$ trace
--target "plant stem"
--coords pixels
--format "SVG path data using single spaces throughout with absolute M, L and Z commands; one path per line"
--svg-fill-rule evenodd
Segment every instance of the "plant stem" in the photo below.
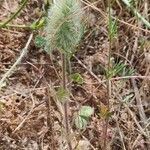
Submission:
M 68 114 L 68 102 L 69 101 L 65 100 L 64 105 L 64 120 L 66 133 L 67 141 L 69 149 L 70 150 L 72 150 L 72 148 L 69 136 L 69 122 L 68 117 L 69 119 Z M 66 64 L 67 60 L 66 55 L 65 53 L 62 53 L 62 74 L 63 88 L 65 92 L 67 89 L 66 73 Z
M 1 23 L 0 28 L 4 27 L 16 17 L 26 5 L 28 1 L 29 0 L 24 0 L 21 5 L 19 9 L 7 20 L 3 23 Z
M 1 27 L 1 26 L 6 27 L 19 28 L 27 28 L 28 29 L 29 28 L 30 30 L 30 26 L 26 25 L 22 24 L 24 25 L 20 25 L 16 24 L 17 25 L 11 24 L 7 24 L 4 26 L 2 25 L 4 24 L 0 22 L 0 29 Z
M 111 29 L 111 25 L 110 23 L 112 23 L 111 12 L 111 0 L 108 0 L 108 5 L 109 13 L 108 11 L 109 15 L 108 13 L 109 21 L 108 19 L 109 23 L 108 32 L 109 36 L 109 48 L 108 61 L 108 65 L 107 69 L 108 73 L 107 78 L 107 93 L 108 93 L 106 105 L 107 107 L 107 113 L 109 113 L 110 107 L 110 103 L 109 101 L 111 97 L 111 83 L 110 79 L 109 74 L 111 67 L 111 51 L 112 45 L 111 47 L 112 41 L 112 37 L 113 37 Z M 109 118 L 107 114 L 105 117 L 104 130 L 103 135 L 104 133 L 103 137 L 104 137 L 103 149 L 106 150 L 107 148 L 107 133 L 109 121 Z

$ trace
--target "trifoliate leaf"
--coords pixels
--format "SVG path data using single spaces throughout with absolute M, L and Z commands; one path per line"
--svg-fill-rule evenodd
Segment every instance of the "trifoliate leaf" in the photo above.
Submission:
M 72 78 L 73 82 L 75 82 L 79 84 L 83 84 L 83 80 L 82 76 L 78 73 L 73 74 L 71 76 L 71 80 Z
M 78 112 L 75 117 L 75 124 L 77 128 L 81 129 L 85 129 L 88 123 L 88 121 L 91 116 L 94 112 L 94 108 L 93 108 L 89 106 L 82 106 L 80 110 Z
M 76 116 L 75 120 L 75 124 L 76 128 L 83 129 L 85 129 L 87 125 L 87 123 L 88 123 L 86 119 L 80 116 Z
M 89 106 L 82 106 L 80 110 L 79 111 L 79 116 L 86 117 L 84 118 L 89 118 L 94 112 L 94 108 L 93 108 Z

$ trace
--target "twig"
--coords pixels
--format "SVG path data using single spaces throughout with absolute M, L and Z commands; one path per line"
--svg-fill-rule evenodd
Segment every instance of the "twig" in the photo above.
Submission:
M 3 23 L 0 24 L 0 28 L 4 27 L 16 17 L 26 5 L 26 4 L 28 1 L 29 0 L 24 0 L 22 3 L 22 4 L 18 10 L 7 20 Z
M 130 2 L 127 0 L 122 0 L 124 3 L 125 4 L 134 12 L 135 16 L 137 16 L 149 29 L 150 27 L 150 23 L 138 12 L 135 8 L 131 6 Z
M 27 25 L 22 24 L 24 25 L 14 24 L 7 24 L 4 26 L 3 23 L 0 23 L 0 28 L 4 27 L 9 27 L 16 28 L 21 28 L 30 29 L 31 27 Z M 1 26 L 2 26 L 3 27 L 1 27 Z
M 111 78 L 110 81 L 116 81 L 126 79 L 126 80 L 129 79 L 150 79 L 150 76 L 121 76 L 123 77 L 119 77 Z M 94 85 L 95 84 L 103 84 L 107 82 L 107 80 L 101 80 L 101 82 L 99 78 L 99 82 L 89 83 L 90 82 L 85 82 L 85 83 Z
M 144 112 L 143 105 L 141 99 L 141 95 L 140 97 L 139 91 L 137 87 L 136 83 L 134 79 L 131 79 L 132 84 L 134 89 L 135 96 L 137 104 L 137 105 L 139 112 L 141 120 L 143 123 L 144 126 L 147 122 L 146 116 Z
M 135 146 L 142 135 L 140 134 L 139 134 L 136 139 L 132 145 L 132 149 L 134 149 Z M 148 126 L 149 128 L 150 122 L 146 121 L 148 122 L 144 129 L 145 131 L 147 128 Z
M 102 84 L 105 88 L 107 86 L 104 84 L 103 83 L 90 69 L 89 70 L 83 62 L 82 64 L 82 60 L 81 62 L 74 54 L 73 56 L 83 68 L 85 68 L 90 74 L 92 76 L 98 81 L 98 83 Z
M 112 81 L 126 79 L 150 79 L 150 76 L 123 76 L 121 77 L 111 78 L 110 80 Z M 100 81 L 104 83 L 105 81 L 106 83 L 106 80 L 102 80 L 104 81 Z
M 112 17 L 112 18 L 121 23 L 129 26 L 133 28 L 133 29 L 137 29 L 147 33 L 150 33 L 150 31 L 137 26 L 131 24 L 125 21 L 119 19 L 113 16 Z M 95 6 L 94 7 L 93 3 L 90 3 L 90 2 L 86 0 L 86 2 L 82 0 L 81 0 L 82 2 L 90 7 L 98 12 L 107 20 L 108 16 L 105 14 L 104 13 L 104 12 Z
M 89 142 L 89 146 L 90 146 L 92 150 L 96 150 L 89 140 L 84 136 L 82 134 L 83 139 Z
M 146 134 L 144 130 L 139 123 L 136 118 L 136 116 L 130 109 L 127 103 L 125 103 L 122 101 L 122 97 L 118 94 L 117 96 L 117 100 L 122 104 L 123 104 L 131 116 L 131 117 L 135 123 L 137 127 L 141 133 L 142 134 L 147 138 L 149 138 L 149 134 L 148 136 L 147 133 Z
M 122 143 L 123 149 L 126 150 L 126 147 L 124 141 L 124 135 L 121 130 L 119 124 L 119 120 L 118 122 L 119 118 L 120 112 L 121 104 L 118 109 L 117 108 L 118 112 L 115 118 L 114 117 L 117 127 L 120 137 L 120 139 Z
M 28 48 L 33 36 L 33 33 L 32 33 L 29 38 L 26 44 L 26 46 L 22 49 L 22 53 L 21 54 L 14 64 L 13 65 L 4 75 L 0 81 L 0 91 L 3 86 L 3 84 L 7 77 L 9 77 L 14 70 L 17 65 L 21 62 L 22 58 L 26 55 Z
M 134 121 L 136 125 L 140 131 L 145 137 L 149 138 L 149 137 L 145 132 L 144 130 L 139 123 L 136 118 L 136 115 L 132 112 L 127 104 L 123 103 L 124 105 L 127 109 L 129 113 Z
M 122 133 L 121 129 L 120 129 L 118 121 L 116 119 L 116 123 L 120 137 L 122 144 L 124 150 L 126 150 L 125 144 L 123 138 L 124 135 Z
M 124 76 L 120 77 L 112 78 L 109 80 L 113 81 L 115 80 L 128 79 L 150 79 L 150 76 Z M 104 82 L 106 82 L 105 79 Z

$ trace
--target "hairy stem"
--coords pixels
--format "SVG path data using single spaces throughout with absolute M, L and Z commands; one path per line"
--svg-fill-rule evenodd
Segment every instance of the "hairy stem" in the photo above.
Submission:
M 69 150 L 72 150 L 72 148 L 69 136 L 69 122 L 68 117 L 69 119 L 68 114 L 68 102 L 69 101 L 65 100 L 64 105 L 64 119 L 66 134 L 68 144 Z M 63 88 L 65 92 L 67 90 L 67 86 L 66 71 L 66 67 L 67 69 L 66 64 L 67 60 L 66 55 L 65 53 L 62 53 L 62 74 Z
M 110 79 L 109 74 L 111 67 L 111 51 L 112 45 L 111 47 L 112 41 L 112 36 L 113 36 L 112 34 L 110 24 L 108 29 L 109 35 L 109 48 L 108 61 L 107 72 L 108 70 L 107 83 L 107 94 L 108 92 L 107 101 L 107 105 L 106 103 L 107 109 L 107 113 L 109 113 L 110 107 L 110 103 L 109 101 L 111 97 L 111 83 Z M 106 150 L 107 148 L 107 133 L 109 121 L 109 118 L 107 114 L 105 117 L 104 130 L 103 135 L 104 133 L 103 137 L 104 137 L 103 149 Z M 109 16 L 109 25 L 112 20 L 111 16 L 111 2 L 112 1 L 108 0 L 109 13 L 108 18 Z

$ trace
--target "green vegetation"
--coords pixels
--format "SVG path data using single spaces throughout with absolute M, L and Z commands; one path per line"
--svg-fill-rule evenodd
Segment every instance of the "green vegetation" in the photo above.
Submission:
M 81 106 L 81 107 L 78 113 L 76 114 L 75 119 L 75 124 L 77 128 L 82 129 L 86 129 L 86 128 L 88 121 L 91 116 L 92 114 L 93 116 L 94 110 L 92 107 L 88 106 Z
M 3 1 L 0 5 L 0 39 L 0 109 L 1 121 L 0 131 L 2 139 L 0 149 L 31 149 L 74 150 L 99 149 L 106 150 L 121 149 L 125 150 L 146 149 L 150 149 L 148 142 L 150 135 L 148 128 L 150 123 L 149 118 L 150 72 L 150 43 L 149 39 L 150 29 L 148 0 L 124 0 L 120 1 L 116 0 L 99 1 L 91 0 L 49 0 L 39 1 L 18 0 L 14 1 Z

